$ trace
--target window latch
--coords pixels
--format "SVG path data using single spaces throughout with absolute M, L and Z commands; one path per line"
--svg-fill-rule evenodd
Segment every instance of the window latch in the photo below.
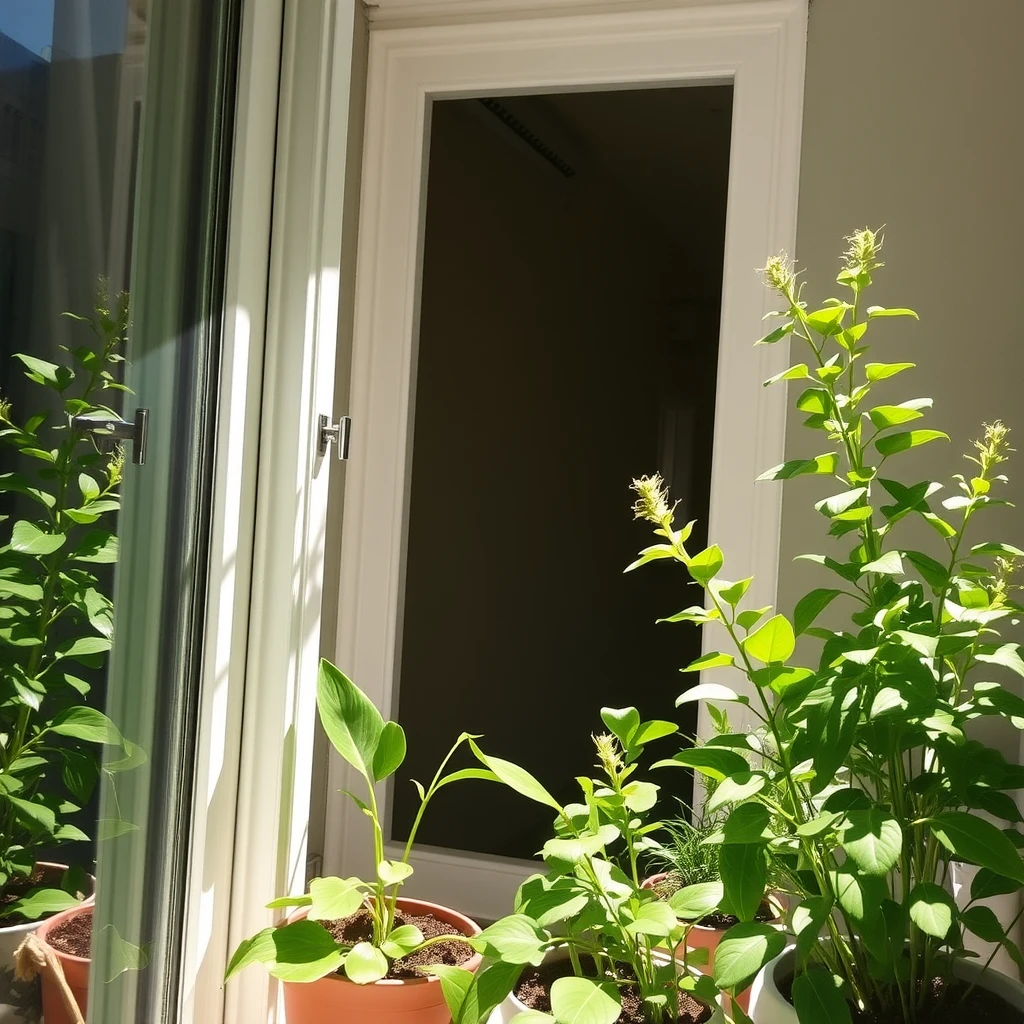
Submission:
M 101 416 L 94 413 L 77 415 L 70 418 L 70 425 L 73 430 L 82 431 L 92 434 L 96 439 L 113 438 L 132 442 L 132 463 L 138 465 L 145 465 L 147 446 L 149 409 L 137 408 L 132 422 L 113 416 Z
M 331 444 L 335 444 L 335 457 L 341 461 L 347 460 L 349 456 L 349 450 L 351 430 L 351 418 L 347 416 L 341 416 L 337 423 L 332 423 L 329 416 L 321 414 L 318 420 L 318 431 L 317 452 L 321 458 L 327 456 Z

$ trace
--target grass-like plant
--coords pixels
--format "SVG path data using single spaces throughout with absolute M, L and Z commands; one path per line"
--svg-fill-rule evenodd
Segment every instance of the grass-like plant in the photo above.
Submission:
M 1012 598 L 1012 575 L 1021 550 L 988 534 L 985 514 L 997 504 L 1010 448 L 1007 428 L 998 421 L 988 425 L 968 456 L 969 472 L 954 473 L 952 490 L 933 480 L 898 479 L 905 452 L 948 440 L 946 433 L 920 424 L 932 401 L 874 397 L 914 366 L 896 356 L 880 362 L 874 352 L 892 343 L 877 328 L 895 317 L 917 318 L 910 309 L 869 306 L 864 298 L 880 266 L 881 236 L 866 229 L 851 235 L 837 281 L 846 294 L 813 308 L 805 301 L 793 264 L 782 255 L 767 262 L 765 280 L 781 299 L 780 324 L 761 341 L 770 344 L 789 337 L 802 346 L 807 357 L 766 383 L 802 381 L 796 404 L 807 428 L 821 439 L 816 454 L 785 462 L 763 475 L 773 481 L 809 475 L 833 482 L 833 492 L 814 505 L 836 544 L 825 552 L 805 555 L 832 580 L 803 597 L 789 616 L 747 606 L 748 579 L 724 579 L 725 556 L 716 544 L 692 554 L 659 477 L 636 480 L 636 514 L 654 524 L 657 541 L 637 560 L 675 559 L 703 596 L 678 616 L 711 631 L 722 642 L 687 668 L 735 670 L 737 686 L 704 682 L 685 696 L 745 704 L 771 742 L 762 767 L 754 770 L 738 749 L 746 737 L 726 734 L 675 755 L 673 763 L 694 768 L 717 782 L 716 799 L 728 802 L 720 869 L 726 900 L 742 920 L 725 935 L 716 955 L 715 978 L 726 989 L 740 989 L 785 946 L 787 936 L 752 920 L 773 861 L 792 882 L 797 903 L 789 921 L 796 948 L 792 997 L 801 1024 L 849 1024 L 854 1007 L 885 1022 L 924 1022 L 942 1002 L 965 999 L 985 977 L 963 980 L 967 932 L 1002 946 L 1021 965 L 1024 956 L 981 899 L 1024 889 L 1020 814 L 1011 794 L 1024 786 L 1024 770 L 970 735 L 971 720 L 991 717 L 1024 727 L 1024 700 L 999 680 L 1024 673 L 1019 645 L 1001 639 L 998 628 L 1021 612 Z M 945 886 L 954 859 L 980 866 L 967 907 L 959 909 Z M 838 625 L 814 624 L 832 602 L 843 609 Z

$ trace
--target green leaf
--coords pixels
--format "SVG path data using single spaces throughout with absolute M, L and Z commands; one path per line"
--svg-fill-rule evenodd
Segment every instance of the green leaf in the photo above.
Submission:
M 751 656 L 767 664 L 784 663 L 795 651 L 795 637 L 793 627 L 783 615 L 779 614 L 769 619 L 743 641 L 744 650 Z
M 58 646 L 55 653 L 57 658 L 67 658 L 77 660 L 89 659 L 96 655 L 103 654 L 111 649 L 111 640 L 102 636 L 86 636 L 66 641 Z
M 475 756 L 507 786 L 519 794 L 553 809 L 561 814 L 562 807 L 529 772 L 510 762 L 483 753 L 472 739 L 469 744 Z
M 599 826 L 597 832 L 576 836 L 549 839 L 544 845 L 543 854 L 545 858 L 570 864 L 576 864 L 599 853 L 604 847 L 618 838 L 620 833 L 617 827 L 610 824 Z
M 687 703 L 703 700 L 738 701 L 746 703 L 748 698 L 737 695 L 735 691 L 728 687 L 715 683 L 701 683 L 684 692 L 674 701 L 677 707 Z
M 768 925 L 749 922 L 741 922 L 731 927 L 724 935 L 716 951 L 714 967 L 714 979 L 720 988 L 736 991 L 742 990 L 764 965 L 782 952 L 786 944 L 786 935 Z
M 703 655 L 684 668 L 679 670 L 683 672 L 700 671 L 714 668 L 731 666 L 736 664 L 732 655 L 720 652 L 710 652 Z
M 256 963 L 266 963 L 273 960 L 275 953 L 275 948 L 273 940 L 275 929 L 268 927 L 255 935 L 243 940 L 236 949 L 229 962 L 225 975 L 225 981 L 249 965 Z
M 720 826 L 705 842 L 719 841 L 725 844 L 736 844 L 763 843 L 767 837 L 766 831 L 770 816 L 767 806 L 759 802 L 748 802 L 735 807 Z
M 867 413 L 874 426 L 880 430 L 901 425 L 923 416 L 921 409 L 930 407 L 933 402 L 929 399 L 918 399 L 896 405 L 884 405 L 873 408 Z
M 997 874 L 986 868 L 980 868 L 972 880 L 970 893 L 972 901 L 982 900 L 996 896 L 1009 894 L 1018 891 L 1024 884 Z
M 382 781 L 392 775 L 403 762 L 406 755 L 406 737 L 403 729 L 397 722 L 389 721 L 384 724 L 373 756 L 372 767 L 373 775 L 376 781 Z
M 330 741 L 341 756 L 368 780 L 372 779 L 374 756 L 384 728 L 384 721 L 378 709 L 347 676 L 325 659 L 321 659 L 318 678 L 317 703 L 320 720 Z
M 62 777 L 64 784 L 70 793 L 83 804 L 90 798 L 99 776 L 99 769 L 96 758 L 88 753 L 71 748 L 61 750 L 63 760 Z
M 984 941 L 992 943 L 1002 944 L 1006 935 L 1006 931 L 992 910 L 986 906 L 974 906 L 968 908 L 961 913 L 960 918 L 965 927 Z
M 905 573 L 903 564 L 899 551 L 892 550 L 885 553 L 879 558 L 860 567 L 860 574 L 865 574 L 871 572 L 883 575 L 897 576 Z
M 605 707 L 601 709 L 600 714 L 602 720 L 605 725 L 619 741 L 623 748 L 629 748 L 633 736 L 639 727 L 641 720 L 638 710 L 634 707 L 618 709 Z
M 5 914 L 18 914 L 30 920 L 36 920 L 45 915 L 55 914 L 79 905 L 81 900 L 75 896 L 60 889 L 37 889 L 4 908 Z
M 787 479 L 801 475 L 834 475 L 838 466 L 838 455 L 834 452 L 828 452 L 809 460 L 792 460 L 776 466 L 757 477 L 757 481 Z
M 718 545 L 712 545 L 703 551 L 692 557 L 687 566 L 690 576 L 699 583 L 705 586 L 713 579 L 723 566 L 724 562 L 724 556 Z
M 997 647 L 991 646 L 980 648 L 976 651 L 975 656 L 978 661 L 1000 665 L 1011 670 L 1020 676 L 1024 676 L 1024 659 L 1021 658 L 1019 644 L 1008 643 Z
M 822 309 L 807 314 L 806 319 L 807 326 L 821 335 L 828 337 L 839 333 L 842 328 L 841 324 L 850 307 L 844 303 L 833 306 L 828 306 Z
M 996 826 L 981 818 L 963 811 L 948 811 L 935 816 L 928 821 L 931 831 L 948 850 L 960 859 L 975 863 L 996 873 L 1024 884 L 1024 862 L 1011 840 Z
M 740 803 L 751 798 L 763 790 L 768 780 L 766 775 L 762 772 L 745 771 L 725 778 L 711 793 L 706 806 L 707 812 L 714 812 L 731 803 Z
M 111 720 L 101 712 L 93 708 L 85 706 L 70 707 L 62 712 L 54 719 L 49 728 L 52 732 L 88 742 L 124 746 L 124 740 L 120 732 Z
M 918 313 L 908 308 L 887 308 L 880 306 L 871 306 L 867 308 L 867 316 L 869 320 L 880 317 L 911 317 L 915 319 L 919 319 Z
M 797 954 L 801 961 L 805 961 L 810 953 L 817 945 L 818 936 L 832 912 L 834 904 L 831 900 L 823 896 L 814 896 L 802 900 L 792 911 L 792 927 L 796 937 Z
M 24 554 L 35 556 L 44 556 L 49 555 L 60 549 L 65 544 L 67 537 L 63 534 L 53 534 L 42 531 L 33 523 L 26 521 L 18 521 L 13 527 L 10 546 L 12 550 Z
M 110 841 L 124 835 L 139 831 L 139 826 L 133 823 L 116 817 L 114 818 L 102 818 L 97 821 L 96 830 L 96 839 L 100 842 Z
M 680 751 L 671 758 L 657 762 L 651 767 L 690 767 L 713 779 L 720 781 L 730 775 L 749 770 L 750 766 L 746 759 L 735 751 L 720 747 L 703 745 Z
M 298 895 L 279 897 L 265 904 L 267 909 L 274 909 L 298 907 L 307 907 L 312 905 L 312 897 L 308 894 L 302 894 Z
M 635 814 L 642 814 L 656 806 L 660 786 L 647 782 L 634 780 L 626 784 L 622 790 L 624 806 Z
M 742 921 L 752 921 L 763 901 L 767 882 L 767 862 L 763 846 L 758 843 L 722 847 L 719 858 L 719 868 L 724 890 L 724 898 L 730 910 Z
M 821 588 L 811 591 L 797 602 L 794 612 L 794 630 L 796 635 L 802 634 L 808 627 L 812 625 L 819 615 L 842 591 L 833 589 Z
M 586 978 L 578 977 L 559 977 L 551 984 L 550 993 L 552 1013 L 558 1024 L 615 1024 L 621 1012 L 621 1005 L 615 987 L 610 984 L 600 985 Z
M 886 457 L 924 444 L 937 439 L 949 440 L 948 435 L 941 431 L 929 429 L 921 429 L 892 434 L 877 438 L 874 443 L 879 453 Z
M 800 1024 L 850 1024 L 852 1020 L 849 1004 L 843 993 L 843 982 L 841 978 L 821 969 L 811 969 L 800 974 L 794 979 L 792 987 L 792 999 Z
M 14 353 L 13 357 L 21 361 L 25 365 L 27 371 L 25 375 L 36 382 L 47 385 L 59 391 L 66 387 L 74 378 L 74 374 L 69 368 L 52 363 L 27 354 L 19 353 Z
M 919 929 L 926 934 L 943 940 L 948 933 L 956 913 L 956 906 L 951 896 L 940 886 L 931 882 L 919 882 L 910 894 L 910 918 Z
M 424 969 L 429 973 L 439 978 L 441 987 L 452 1021 L 459 1021 L 462 1008 L 465 1003 L 470 989 L 474 982 L 474 974 L 463 968 L 440 964 L 434 964 Z
M 348 979 L 356 984 L 363 985 L 372 983 L 380 980 L 386 976 L 388 971 L 388 961 L 384 954 L 370 943 L 365 941 L 356 944 L 347 954 L 344 961 L 344 970 Z
M 985 555 L 1009 557 L 1024 557 L 1024 551 L 1010 544 L 997 542 L 987 542 L 973 545 L 970 551 L 971 556 L 980 556 Z
M 754 345 L 773 344 L 781 340 L 792 332 L 794 328 L 794 321 L 788 321 L 770 332 L 758 340 Z
M 83 473 L 78 476 L 78 484 L 83 500 L 87 503 L 95 500 L 100 494 L 100 488 L 97 482 L 87 474 Z
M 56 829 L 56 823 L 54 811 L 44 804 L 16 797 L 8 793 L 4 793 L 2 797 L 14 807 L 16 816 L 25 823 L 38 825 L 52 836 Z
M 497 956 L 508 963 L 541 965 L 546 951 L 547 935 L 534 920 L 523 914 L 513 914 L 499 920 L 468 941 L 474 948 L 491 956 Z
M 412 875 L 414 870 L 410 865 L 402 861 L 383 860 L 377 866 L 377 876 L 386 887 L 396 885 Z
M 291 982 L 311 982 L 336 972 L 342 965 L 344 958 L 340 948 L 324 927 L 313 921 L 303 919 L 272 930 L 273 955 L 271 961 L 265 961 L 268 971 L 278 979 Z
M 668 937 L 678 925 L 676 915 L 668 904 L 659 900 L 653 900 L 640 905 L 633 920 L 626 925 L 626 931 L 632 935 L 644 935 L 660 938 Z
M 847 813 L 848 828 L 843 833 L 842 846 L 849 858 L 863 875 L 885 875 L 897 864 L 902 849 L 903 839 L 901 827 L 895 818 L 878 807 L 865 810 L 852 810 Z
M 669 900 L 669 905 L 678 917 L 684 920 L 698 921 L 718 909 L 723 899 L 723 886 L 721 881 L 712 881 L 685 886 L 673 893 Z
M 735 607 L 742 599 L 746 593 L 755 577 L 749 577 L 727 585 L 716 584 L 718 596 L 727 602 L 730 606 Z
M 335 920 L 347 917 L 356 912 L 363 903 L 364 897 L 357 878 L 344 878 L 330 876 L 312 879 L 309 886 L 311 901 L 308 917 L 309 921 Z
M 772 606 L 765 606 L 758 609 L 745 609 L 737 614 L 736 619 L 737 624 L 746 630 L 750 630 L 769 610 L 770 612 Z
M 751 677 L 755 684 L 762 689 L 769 688 L 781 697 L 790 687 L 813 677 L 814 673 L 809 669 L 801 667 L 791 667 L 779 665 L 771 665 L 766 668 L 755 670 Z
M 810 374 L 806 364 L 801 363 L 790 367 L 786 370 L 774 375 L 763 383 L 763 386 L 767 387 L 781 380 L 792 380 L 809 378 Z
M 118 538 L 112 532 L 101 530 L 93 530 L 84 536 L 70 557 L 74 562 L 107 564 L 116 562 L 118 557 Z

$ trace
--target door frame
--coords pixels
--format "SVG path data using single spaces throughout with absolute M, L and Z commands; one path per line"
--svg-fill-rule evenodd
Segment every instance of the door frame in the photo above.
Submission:
M 353 336 L 350 409 L 356 426 L 345 484 L 336 659 L 385 713 L 395 706 L 394 677 L 399 649 L 415 381 L 414 373 L 431 100 L 561 90 L 732 82 L 734 94 L 709 530 L 738 576 L 756 576 L 749 593 L 755 605 L 775 603 L 781 514 L 781 489 L 754 482 L 760 471 L 784 459 L 786 391 L 762 387 L 763 381 L 787 366 L 787 343 L 753 349 L 770 302 L 754 269 L 782 248 L 791 252 L 795 243 L 807 0 L 757 0 L 695 7 L 521 18 L 502 22 L 436 24 L 371 30 Z M 408 889 L 484 918 L 502 917 L 526 871 L 524 862 L 429 849 L 416 854 Z M 325 873 L 372 873 L 361 812 L 350 801 L 328 800 L 323 863 Z M 329 791 L 357 789 L 352 770 L 332 751 L 329 767 Z M 698 729 L 708 730 L 707 712 L 701 707 Z M 448 882 L 458 867 L 457 891 Z

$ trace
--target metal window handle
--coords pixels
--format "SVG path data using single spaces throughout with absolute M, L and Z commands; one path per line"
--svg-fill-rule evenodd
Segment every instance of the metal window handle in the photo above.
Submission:
M 335 454 L 337 459 L 343 461 L 348 460 L 351 430 L 351 417 L 343 416 L 333 425 L 329 416 L 321 414 L 318 420 L 318 435 L 317 452 L 320 457 L 326 457 L 331 443 L 335 444 Z
M 134 421 L 128 421 L 112 416 L 101 417 L 94 414 L 84 414 L 71 417 L 70 422 L 72 429 L 88 432 L 99 438 L 115 438 L 130 441 L 132 445 L 132 462 L 137 465 L 145 465 L 148 436 L 148 425 L 149 409 L 140 408 L 135 411 Z

